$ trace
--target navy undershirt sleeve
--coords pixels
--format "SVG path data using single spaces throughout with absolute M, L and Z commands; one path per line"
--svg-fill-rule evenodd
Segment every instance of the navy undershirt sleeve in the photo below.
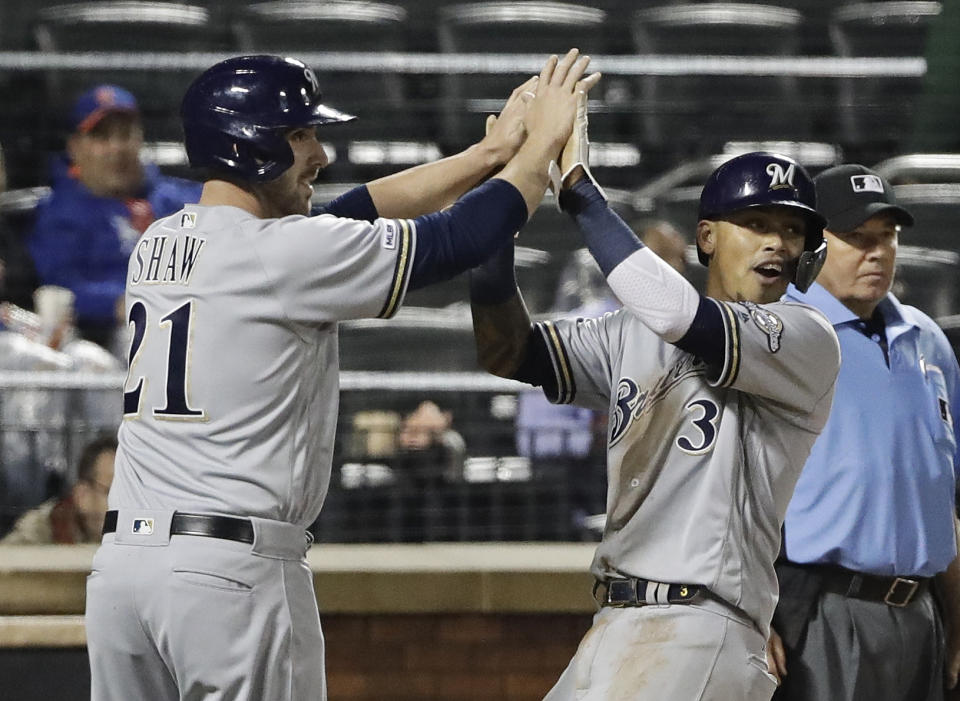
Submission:
M 585 177 L 568 190 L 561 191 L 560 198 L 561 208 L 573 217 L 584 238 L 588 248 L 602 270 L 604 276 L 608 276 L 613 269 L 633 253 L 644 245 L 626 223 L 609 206 L 599 189 Z
M 726 340 L 722 316 L 718 303 L 709 298 L 701 296 L 698 308 L 694 320 L 684 336 L 674 343 L 679 348 L 702 359 L 711 368 L 722 368 L 725 357 Z
M 450 278 L 481 263 L 508 242 L 527 221 L 528 213 L 525 201 L 516 187 L 503 179 L 491 179 L 462 197 L 447 210 L 418 217 L 414 220 L 417 233 L 415 252 L 409 285 L 409 289 L 415 289 Z
M 512 378 L 534 386 L 540 386 L 547 397 L 556 397 L 558 393 L 557 381 L 549 355 L 545 340 L 542 333 L 532 326 L 528 337 L 525 356 Z
M 360 185 L 339 196 L 324 206 L 314 209 L 311 213 L 312 215 L 328 213 L 340 217 L 373 222 L 379 215 L 366 185 Z

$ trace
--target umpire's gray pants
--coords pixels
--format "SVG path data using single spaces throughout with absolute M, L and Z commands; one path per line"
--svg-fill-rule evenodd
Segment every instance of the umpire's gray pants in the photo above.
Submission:
M 545 697 L 545 701 L 768 701 L 776 688 L 775 680 L 767 671 L 764 637 L 746 617 L 735 615 L 731 608 L 705 601 L 703 605 L 685 605 L 603 608 L 595 615 L 593 625 L 584 637 L 574 657 L 555 686 Z
M 86 623 L 91 672 L 92 701 L 309 701 L 325 699 L 324 647 L 310 569 L 305 561 L 306 543 L 303 529 L 284 523 L 253 518 L 255 542 L 250 544 L 206 537 L 168 535 L 172 511 L 119 511 L 117 534 L 107 534 L 96 554 L 87 584 Z M 153 535 L 131 534 L 130 522 L 132 518 L 154 518 Z
M 941 701 L 944 697 L 943 663 L 944 659 L 944 633 L 934 599 L 928 591 L 903 608 L 891 607 L 884 603 L 858 599 L 828 592 L 820 595 L 804 634 L 794 649 L 786 648 L 787 675 L 774 698 L 778 701 Z

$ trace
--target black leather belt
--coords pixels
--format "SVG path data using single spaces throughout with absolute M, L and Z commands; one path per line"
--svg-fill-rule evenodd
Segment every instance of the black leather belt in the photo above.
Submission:
M 254 540 L 254 531 L 252 523 L 247 519 L 235 517 L 174 512 L 171 524 L 170 535 L 187 535 L 209 537 L 253 544 Z M 114 510 L 106 512 L 102 533 L 113 533 L 117 531 L 118 512 Z
M 929 587 L 930 579 L 916 576 L 883 576 L 861 573 L 839 567 L 816 565 L 807 565 L 788 562 L 777 564 L 781 566 L 794 567 L 815 572 L 821 583 L 821 590 L 854 598 L 885 603 L 893 607 L 904 607 L 924 593 Z
M 844 595 L 849 597 L 881 602 L 894 607 L 903 607 L 925 592 L 929 584 L 929 579 L 916 577 L 889 577 L 864 574 L 848 571 L 826 573 L 822 580 L 824 590 Z
M 656 582 L 637 578 L 618 578 L 596 581 L 593 590 L 593 597 L 601 607 L 629 607 L 653 605 L 689 604 L 708 591 L 703 586 L 694 585 Z

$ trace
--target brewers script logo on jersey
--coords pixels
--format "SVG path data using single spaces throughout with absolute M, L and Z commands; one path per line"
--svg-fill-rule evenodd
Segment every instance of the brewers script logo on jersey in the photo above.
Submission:
M 770 190 L 788 188 L 794 188 L 795 164 L 791 164 L 784 170 L 782 164 L 774 162 L 767 165 L 766 169 L 766 173 L 772 177 L 769 186 Z
M 683 380 L 694 375 L 701 374 L 706 370 L 703 361 L 689 354 L 684 354 L 677 363 L 660 377 L 652 388 L 641 390 L 636 382 L 628 377 L 621 378 L 617 386 L 617 398 L 615 411 L 611 419 L 610 448 L 619 442 L 632 422 L 647 412 L 672 389 Z

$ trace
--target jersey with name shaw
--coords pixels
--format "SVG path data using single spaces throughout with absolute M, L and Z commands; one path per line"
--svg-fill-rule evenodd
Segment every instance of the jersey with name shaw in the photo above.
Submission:
M 129 260 L 126 311 L 132 333 L 129 370 L 124 389 L 124 413 L 109 508 L 150 508 L 263 517 L 308 526 L 319 513 L 329 482 L 339 397 L 338 320 L 393 316 L 404 298 L 413 259 L 416 233 L 410 220 L 378 219 L 372 223 L 326 215 L 263 220 L 235 207 L 190 205 L 180 212 L 156 222 L 143 234 Z
M 779 550 L 781 526 L 792 491 L 809 452 L 828 415 L 840 359 L 837 338 L 828 321 L 814 308 L 794 303 L 766 304 L 718 302 L 724 319 L 725 355 L 723 369 L 708 368 L 700 359 L 660 339 L 626 309 L 599 318 L 542 322 L 539 327 L 547 341 L 558 383 L 556 400 L 609 411 L 607 523 L 591 569 L 598 578 L 633 576 L 656 581 L 701 585 L 747 613 L 765 635 L 778 597 L 773 563 Z

